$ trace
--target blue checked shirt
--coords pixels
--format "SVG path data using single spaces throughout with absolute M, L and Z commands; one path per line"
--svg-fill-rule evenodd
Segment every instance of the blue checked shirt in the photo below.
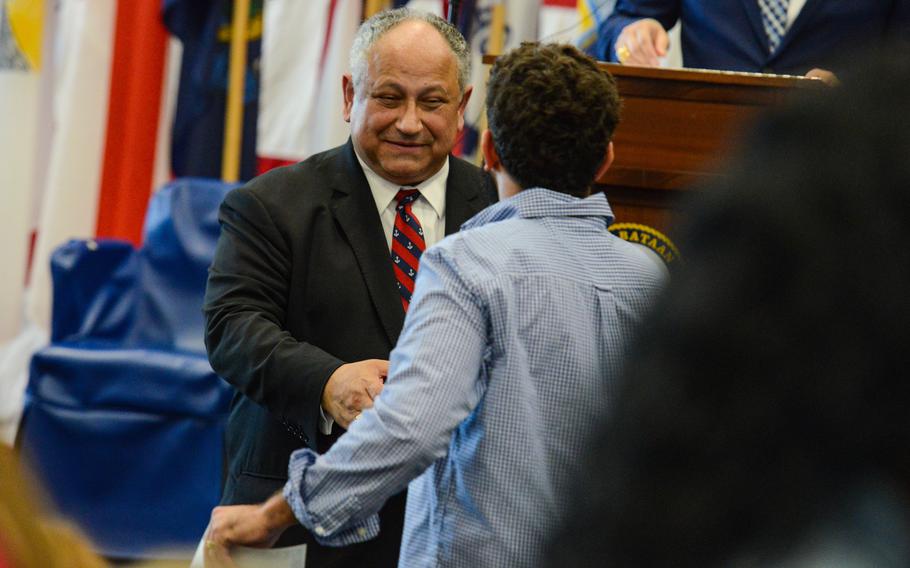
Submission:
M 415 292 L 400 339 L 390 358 L 390 377 L 374 404 L 322 457 L 305 448 L 292 454 L 284 495 L 299 520 L 325 545 L 345 545 L 375 537 L 380 529 L 376 513 L 387 498 L 409 486 L 400 566 L 525 566 L 535 563 L 564 512 L 562 495 L 577 475 L 586 436 L 609 406 L 625 343 L 664 279 L 664 272 L 644 248 L 618 239 L 606 231 L 614 217 L 603 193 L 581 199 L 535 187 L 486 209 L 422 256 Z

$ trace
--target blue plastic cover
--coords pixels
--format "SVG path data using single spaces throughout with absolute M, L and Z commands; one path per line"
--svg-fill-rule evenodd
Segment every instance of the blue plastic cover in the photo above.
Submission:
M 220 229 L 218 221 L 218 208 L 226 193 L 235 186 L 215 180 L 193 179 L 180 179 L 162 187 L 151 199 L 144 229 L 144 244 L 140 252 L 141 269 L 139 273 L 141 294 L 134 335 L 130 343 L 142 345 L 166 345 L 181 351 L 205 353 L 203 338 L 204 321 L 201 309 L 208 269 L 211 264 Z
M 183 179 L 161 188 L 151 199 L 144 229 L 144 243 L 137 252 L 125 241 L 72 241 L 56 250 L 51 260 L 54 285 L 52 343 L 33 357 L 27 395 L 26 415 L 21 431 L 22 447 L 60 511 L 85 530 L 103 555 L 125 558 L 151 556 L 194 547 L 221 495 L 223 435 L 232 389 L 214 374 L 205 355 L 201 306 L 209 267 L 220 230 L 216 214 L 226 192 L 235 186 L 215 180 Z
M 52 256 L 51 266 L 54 288 L 52 327 L 52 342 L 82 339 L 118 340 L 128 347 L 150 346 L 200 354 L 205 353 L 203 338 L 204 323 L 201 309 L 207 276 L 220 230 L 217 214 L 225 193 L 237 185 L 203 179 L 180 179 L 162 187 L 151 198 L 146 218 L 143 246 L 136 252 L 128 242 L 112 240 L 73 240 L 58 248 Z
M 134 325 L 134 307 L 136 302 L 137 254 L 130 243 L 116 240 L 90 241 L 72 240 L 54 250 L 51 260 L 51 272 L 54 285 L 51 336 L 52 342 L 92 337 L 112 340 L 126 337 Z
M 204 357 L 147 350 L 102 349 L 101 345 L 52 345 L 34 356 L 28 392 L 29 406 L 22 442 L 23 449 L 61 514 L 75 520 L 91 539 L 99 552 L 108 556 L 130 558 L 160 555 L 193 548 L 204 530 L 211 510 L 219 501 L 221 489 L 223 434 L 230 394 Z

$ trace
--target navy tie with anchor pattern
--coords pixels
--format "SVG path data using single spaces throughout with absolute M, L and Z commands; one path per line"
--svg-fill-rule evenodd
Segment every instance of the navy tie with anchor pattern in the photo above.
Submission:
M 402 188 L 396 195 L 397 206 L 392 239 L 391 257 L 399 291 L 401 296 L 403 308 L 407 311 L 414 288 L 414 284 L 421 256 L 426 247 L 424 233 L 419 221 L 413 213 L 412 204 L 420 195 L 419 190 Z

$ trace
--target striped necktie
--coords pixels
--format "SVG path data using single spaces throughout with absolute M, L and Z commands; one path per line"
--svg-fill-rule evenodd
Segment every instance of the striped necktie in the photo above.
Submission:
M 396 195 L 397 206 L 392 238 L 391 257 L 399 291 L 401 296 L 403 308 L 407 311 L 414 288 L 414 284 L 421 256 L 426 247 L 423 230 L 419 221 L 412 211 L 412 204 L 420 195 L 419 190 L 402 188 Z
M 769 41 L 769 53 L 775 52 L 781 41 L 786 31 L 788 16 L 788 8 L 789 0 L 757 0 L 761 10 L 763 25 Z

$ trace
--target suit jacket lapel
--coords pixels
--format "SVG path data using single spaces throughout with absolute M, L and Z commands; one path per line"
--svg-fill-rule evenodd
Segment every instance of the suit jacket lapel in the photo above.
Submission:
M 489 200 L 483 196 L 482 188 L 477 184 L 480 178 L 470 165 L 457 158 L 450 157 L 450 167 L 446 191 L 446 207 L 445 234 L 449 235 L 458 231 L 463 223 L 490 204 Z
M 391 344 L 396 343 L 404 321 L 404 314 L 382 226 L 369 185 L 354 152 L 350 139 L 344 151 L 340 154 L 333 185 L 334 194 L 331 207 L 334 216 L 345 235 L 354 253 L 375 308 Z M 472 167 L 461 160 L 450 158 L 450 167 L 446 191 L 446 214 L 445 231 L 447 235 L 457 231 L 464 222 L 490 204 L 478 184 L 479 177 Z
M 757 40 L 761 47 L 761 52 L 764 56 L 765 60 L 769 53 L 769 43 L 762 19 L 761 10 L 758 4 L 757 0 L 742 0 L 743 6 Z
M 354 152 L 350 139 L 345 149 L 339 156 L 339 165 L 333 186 L 334 194 L 331 207 L 334 216 L 345 235 L 354 253 L 375 308 L 391 344 L 395 344 L 403 324 L 404 314 L 382 226 L 369 185 Z
M 776 53 L 782 52 L 792 40 L 806 24 L 806 22 L 811 20 L 813 13 L 821 4 L 823 0 L 806 0 L 806 2 L 787 32 L 783 37 Z

